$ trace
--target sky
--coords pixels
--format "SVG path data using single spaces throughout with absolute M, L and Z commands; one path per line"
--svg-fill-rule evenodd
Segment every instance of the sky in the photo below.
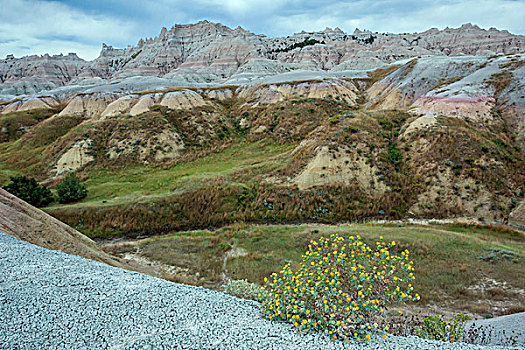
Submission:
M 162 0 L 65 0 L 59 1 L 37 0 L 0 0 L 0 59 L 12 53 L 17 57 L 33 54 L 67 54 L 73 51 L 86 60 L 92 60 L 98 56 L 103 42 L 118 48 L 136 44 L 140 38 L 157 36 L 163 26 L 169 28 L 175 24 L 193 23 L 204 20 L 223 23 L 233 28 L 240 26 L 255 33 L 273 36 L 286 36 L 302 30 L 313 31 L 338 27 L 350 34 L 355 28 L 394 33 L 423 31 L 432 28 L 456 27 L 469 22 L 486 29 L 493 27 L 504 29 L 516 34 L 525 34 L 525 0 L 407 0 L 361 0 L 345 1 L 313 0 Z

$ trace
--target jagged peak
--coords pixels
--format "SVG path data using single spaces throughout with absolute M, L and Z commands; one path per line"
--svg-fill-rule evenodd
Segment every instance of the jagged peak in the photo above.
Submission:
M 459 29 L 480 29 L 480 27 L 476 25 L 471 24 L 473 23 L 467 22 L 469 23 L 466 23 L 462 25 L 461 25 Z
M 499 31 L 493 27 L 488 31 L 472 23 L 466 23 L 457 28 L 438 29 L 433 28 L 421 33 L 389 33 L 383 36 L 376 32 L 356 28 L 353 33 L 357 42 L 350 40 L 344 31 L 337 27 L 328 27 L 320 31 L 305 31 L 284 37 L 267 37 L 263 34 L 257 35 L 239 26 L 232 28 L 222 24 L 204 20 L 191 24 L 175 24 L 170 28 L 163 27 L 156 38 L 144 37 L 133 46 L 118 49 L 103 42 L 99 57 L 86 68 L 74 53 L 53 61 L 51 56 L 31 56 L 21 61 L 20 65 L 41 60 L 50 64 L 57 62 L 74 62 L 83 69 L 73 71 L 72 76 L 111 78 L 121 76 L 153 76 L 170 78 L 178 74 L 185 79 L 192 71 L 203 76 L 202 81 L 215 80 L 219 77 L 227 78 L 247 60 L 260 58 L 274 60 L 281 66 L 279 70 L 284 70 L 289 62 L 298 62 L 298 68 L 329 70 L 357 55 L 376 57 L 379 62 L 387 62 L 424 55 L 486 55 L 488 51 L 505 53 L 522 52 L 525 48 L 523 36 L 507 35 L 508 31 Z M 328 45 L 315 47 L 309 38 Z M 13 56 L 8 56 L 4 61 L 17 59 Z M 227 74 L 221 70 L 224 65 L 228 68 Z M 305 46 L 310 46 L 305 50 L 294 50 Z M 327 56 L 319 60 L 317 55 Z
M 213 22 L 206 20 L 201 20 L 196 23 L 180 24 L 174 24 L 170 30 L 171 31 L 178 29 L 184 28 L 203 27 L 212 27 L 216 28 L 227 29 L 231 31 L 233 31 L 233 29 L 218 22 Z
M 234 31 L 237 32 L 245 34 L 247 33 L 252 34 L 250 31 L 245 29 L 239 25 L 239 26 L 236 27 Z
M 42 60 L 40 59 L 49 60 L 47 59 L 55 60 L 59 60 L 63 59 L 68 60 L 72 59 L 75 60 L 84 61 L 83 59 L 79 57 L 76 53 L 71 52 L 66 55 L 62 54 L 63 53 L 51 55 L 47 53 L 40 55 L 28 55 L 22 56 L 18 58 L 13 54 L 9 54 L 2 60 L 18 60 L 18 59 L 22 60 L 26 59 L 31 60 Z
M 366 34 L 371 34 L 372 32 L 372 31 L 367 29 L 361 30 L 357 28 L 356 28 L 353 33 L 353 35 Z

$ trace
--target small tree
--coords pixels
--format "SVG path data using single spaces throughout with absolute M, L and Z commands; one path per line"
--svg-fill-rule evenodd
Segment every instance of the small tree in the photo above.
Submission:
M 86 187 L 74 173 L 71 173 L 64 178 L 57 186 L 57 198 L 60 203 L 68 203 L 78 201 L 85 198 L 87 195 L 87 191 Z
M 15 176 L 10 178 L 11 182 L 3 188 L 17 197 L 36 207 L 42 207 L 47 205 L 54 200 L 53 196 L 51 192 L 47 187 L 39 185 L 35 179 L 24 176 Z

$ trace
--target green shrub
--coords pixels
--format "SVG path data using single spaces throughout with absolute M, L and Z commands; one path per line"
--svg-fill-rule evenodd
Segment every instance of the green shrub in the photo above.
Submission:
M 24 176 L 13 176 L 15 177 L 10 177 L 11 183 L 5 186 L 4 189 L 19 198 L 34 206 L 38 207 L 42 207 L 47 205 L 54 200 L 53 196 L 51 192 L 47 187 L 39 185 L 35 179 Z
M 395 143 L 391 143 L 388 147 L 388 158 L 393 165 L 397 168 L 401 162 L 402 160 L 402 154 L 398 149 L 396 144 Z
M 416 328 L 415 335 L 419 337 L 434 340 L 453 342 L 459 342 L 463 336 L 465 324 L 469 317 L 466 315 L 460 314 L 456 314 L 450 322 L 445 321 L 438 315 L 431 316 L 429 315 L 424 318 L 422 325 Z
M 246 280 L 229 280 L 224 287 L 224 292 L 231 295 L 245 299 L 249 299 L 257 301 L 261 301 L 261 297 L 258 295 L 264 295 L 265 291 L 262 287 L 254 283 L 249 282 Z
M 405 250 L 398 256 L 389 251 L 395 246 L 396 242 L 386 243 L 380 241 L 372 248 L 363 243 L 360 236 L 352 236 L 348 240 L 333 234 L 328 238 L 321 238 L 317 241 L 311 241 L 297 271 L 292 271 L 290 265 L 285 265 L 279 273 L 274 273 L 266 282 L 266 294 L 262 294 L 262 301 L 260 308 L 263 315 L 269 318 L 291 322 L 300 331 L 323 331 L 335 339 L 345 339 L 349 337 L 370 339 L 371 334 L 378 333 L 388 330 L 388 326 L 380 325 L 381 317 L 389 306 L 399 302 L 420 299 L 417 294 L 412 295 L 413 287 L 411 283 L 414 278 L 413 262 L 409 260 L 409 252 Z
M 64 178 L 57 186 L 57 198 L 59 203 L 68 203 L 77 201 L 83 199 L 87 196 L 87 191 L 86 187 L 75 174 L 71 173 Z

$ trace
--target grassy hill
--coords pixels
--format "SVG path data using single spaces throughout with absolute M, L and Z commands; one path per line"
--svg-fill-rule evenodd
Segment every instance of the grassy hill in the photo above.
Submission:
M 432 81 L 440 81 L 439 91 L 463 89 L 468 82 L 456 75 L 448 80 L 437 70 L 431 59 L 416 60 L 370 72 L 367 78 L 312 80 L 241 86 L 221 86 L 210 88 L 174 88 L 158 91 L 142 91 L 119 97 L 80 94 L 47 110 L 35 110 L 0 114 L 0 184 L 5 184 L 13 174 L 27 174 L 52 187 L 67 173 L 73 171 L 86 181 L 89 195 L 83 202 L 46 208 L 47 212 L 93 237 L 151 235 L 183 230 L 219 227 L 240 221 L 250 223 L 283 223 L 312 222 L 331 223 L 377 219 L 465 217 L 482 222 L 503 222 L 518 207 L 525 194 L 525 152 L 520 148 L 519 115 L 520 98 L 516 100 L 514 82 L 496 90 L 493 79 L 478 83 L 480 98 L 417 97 L 436 88 Z M 512 82 L 520 78 L 520 58 L 506 56 L 477 65 L 440 61 L 445 73 L 449 64 L 470 74 L 493 76 L 490 69 L 513 71 Z M 421 113 L 430 109 L 435 112 L 430 116 Z
M 498 124 L 481 128 L 451 117 L 438 117 L 435 127 L 405 133 L 415 116 L 403 111 L 370 111 L 341 109 L 336 116 L 327 112 L 321 104 L 329 104 L 329 100 L 317 101 L 304 103 L 311 105 L 315 115 L 314 121 L 296 120 L 292 122 L 311 130 L 300 132 L 306 137 L 283 135 L 294 117 L 286 108 L 279 113 L 283 126 L 278 122 L 272 133 L 261 135 L 232 128 L 224 139 L 208 140 L 212 144 L 187 146 L 176 159 L 161 162 L 133 159 L 138 152 L 131 152 L 122 158 L 108 159 L 103 145 L 113 141 L 111 136 L 94 142 L 92 153 L 95 160 L 77 173 L 87 182 L 89 196 L 84 202 L 63 206 L 54 206 L 45 210 L 61 220 L 95 237 L 113 235 L 118 231 L 129 235 L 166 233 L 173 230 L 217 227 L 238 221 L 255 222 L 320 222 L 329 223 L 366 219 L 395 219 L 408 216 L 413 217 L 439 218 L 461 216 L 487 221 L 500 220 L 510 213 L 522 197 L 525 180 L 525 162 L 522 154 L 513 148 L 511 135 Z M 55 153 L 62 153 L 62 144 L 76 136 L 87 137 L 76 129 L 86 127 L 81 124 L 47 146 L 32 147 L 29 139 L 36 130 L 15 141 L 1 144 L 1 173 L 5 184 L 8 177 L 20 173 L 35 175 L 52 185 L 61 177 L 46 175 Z M 94 129 L 88 139 L 106 137 L 101 130 Z M 180 132 L 186 144 L 196 136 Z M 126 123 L 130 118 L 118 117 L 119 123 Z M 217 198 L 212 206 L 207 205 L 212 198 Z

